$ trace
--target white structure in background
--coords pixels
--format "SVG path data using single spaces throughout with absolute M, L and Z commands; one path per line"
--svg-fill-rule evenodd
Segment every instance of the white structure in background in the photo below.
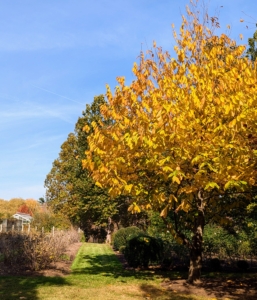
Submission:
M 22 221 L 22 225 L 26 224 L 30 224 L 30 222 L 31 222 L 33 218 L 28 214 L 23 213 L 19 212 L 18 212 L 16 213 L 12 216 L 12 217 L 18 220 L 21 220 Z

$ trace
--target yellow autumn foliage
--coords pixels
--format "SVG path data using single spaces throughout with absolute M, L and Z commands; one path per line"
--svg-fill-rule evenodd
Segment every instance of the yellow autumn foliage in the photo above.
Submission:
M 111 195 L 129 194 L 136 199 L 129 210 L 140 211 L 140 206 L 159 209 L 165 217 L 171 207 L 189 212 L 201 191 L 201 200 L 207 199 L 200 205 L 215 205 L 215 201 L 209 201 L 210 197 L 218 199 L 228 189 L 234 189 L 241 192 L 255 184 L 257 157 L 257 66 L 244 57 L 245 46 L 239 45 L 223 33 L 218 36 L 199 22 L 197 17 L 188 9 L 190 22 L 184 17 L 176 42 L 175 50 L 177 55 L 176 60 L 154 44 L 154 50 L 141 55 L 140 63 L 133 66 L 135 80 L 127 86 L 123 77 L 118 78 L 119 85 L 114 92 L 107 86 L 108 105 L 102 107 L 103 118 L 113 120 L 111 125 L 99 127 L 94 123 L 94 132 L 89 138 L 90 147 L 83 162 L 84 168 L 88 168 L 99 185 L 110 188 Z

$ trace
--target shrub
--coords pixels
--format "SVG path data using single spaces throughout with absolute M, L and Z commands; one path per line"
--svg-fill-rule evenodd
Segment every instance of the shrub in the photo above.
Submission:
M 205 226 L 203 241 L 204 239 L 204 252 L 207 258 L 211 258 L 213 254 L 220 259 L 226 259 L 234 260 L 240 257 L 242 259 L 250 255 L 255 255 L 256 244 L 254 244 L 255 232 L 251 227 L 247 228 L 241 228 L 237 226 L 223 228 L 217 225 L 213 224 L 209 224 Z
M 142 236 L 137 236 L 132 238 L 128 241 L 124 252 L 126 260 L 130 266 L 135 267 L 141 266 L 148 267 L 149 263 L 152 262 L 159 262 L 161 258 L 163 250 L 163 244 L 161 240 L 156 238 L 145 235 L 140 235 Z
M 119 248 L 119 252 L 123 254 L 125 253 L 126 246 L 122 246 Z
M 237 267 L 242 270 L 247 270 L 249 267 L 249 265 L 247 261 L 243 260 L 239 260 L 238 262 L 237 260 Z
M 82 230 L 79 234 L 80 240 L 80 242 L 85 243 L 86 242 L 86 238 L 84 233 Z
M 70 231 L 57 231 L 54 236 L 50 234 L 43 234 L 36 232 L 32 232 L 29 234 L 14 232 L 8 232 L 0 234 L 0 252 L 3 258 L 5 264 L 16 269 L 40 270 L 46 268 L 53 262 L 58 260 L 62 256 L 66 249 L 68 245 L 79 241 L 79 236 L 76 230 L 72 230 Z
M 172 264 L 173 262 L 172 258 L 170 257 L 171 258 L 166 258 L 162 259 L 162 266 L 165 267 L 169 268 Z
M 210 260 L 210 266 L 214 271 L 218 271 L 220 268 L 220 260 L 218 258 L 214 258 Z
M 144 234 L 144 232 L 139 229 L 139 228 L 135 226 L 130 226 L 132 227 L 122 228 L 120 229 L 114 234 L 113 239 L 113 246 L 114 250 L 119 250 L 121 246 L 126 246 L 127 241 L 131 238 L 135 236 L 137 236 L 141 234 Z

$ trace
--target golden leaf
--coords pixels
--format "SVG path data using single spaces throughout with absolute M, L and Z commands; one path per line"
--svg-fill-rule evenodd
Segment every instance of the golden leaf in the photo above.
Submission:
M 101 188 L 103 188 L 101 183 L 99 182 L 95 182 L 95 186 L 96 185 Z
M 83 128 L 83 132 L 84 131 L 88 133 L 90 131 L 90 127 L 87 125 L 86 124 Z

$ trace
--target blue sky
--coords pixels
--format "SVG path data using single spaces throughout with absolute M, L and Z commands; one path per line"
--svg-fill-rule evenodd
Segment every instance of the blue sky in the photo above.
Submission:
M 181 23 L 181 15 L 189 1 L 181 0 L 94 0 L 16 0 L 8 1 L 0 0 L 0 172 L 0 198 L 7 200 L 16 197 L 37 199 L 45 194 L 44 181 L 47 174 L 51 169 L 53 160 L 58 157 L 61 144 L 66 140 L 68 134 L 73 131 L 75 123 L 87 103 L 91 103 L 95 95 L 104 94 L 107 82 L 113 89 L 116 84 L 115 77 L 124 75 L 129 83 L 132 79 L 132 67 L 138 56 L 141 49 L 146 50 L 152 46 L 153 39 L 160 46 L 172 53 L 174 45 L 171 28 L 173 22 L 178 30 Z M 230 37 L 238 40 L 241 32 L 245 38 L 240 43 L 246 44 L 248 37 L 252 36 L 257 22 L 257 1 L 247 0 L 205 0 L 209 5 L 209 14 L 213 15 L 219 9 L 220 24 L 225 31 L 227 23 L 231 25 Z M 239 23 L 240 18 L 250 23 Z

